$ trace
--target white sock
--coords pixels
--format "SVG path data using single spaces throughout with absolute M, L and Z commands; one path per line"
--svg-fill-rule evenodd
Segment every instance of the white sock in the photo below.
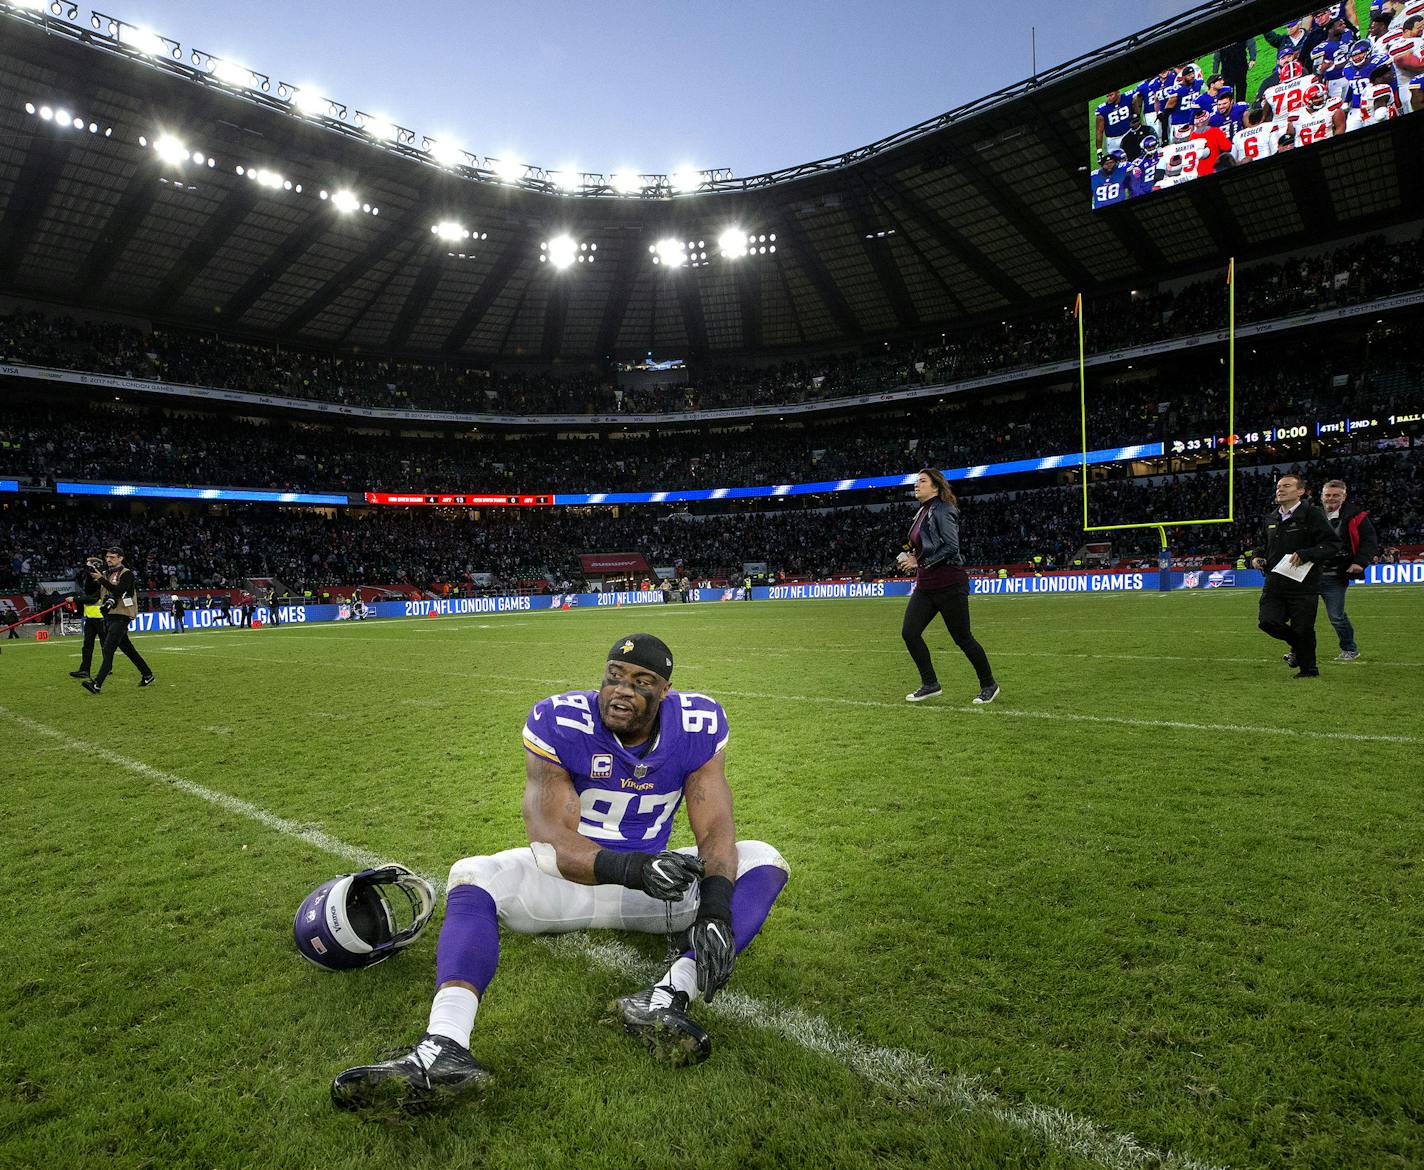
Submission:
M 443 1036 L 453 1040 L 468 1049 L 478 1005 L 478 997 L 474 991 L 460 987 L 448 987 L 437 991 L 432 1003 L 427 1030 L 431 1034 Z
M 653 1007 L 665 1007 L 671 1003 L 673 993 L 666 988 L 682 991 L 688 995 L 690 1001 L 697 1000 L 696 965 L 695 960 L 684 956 L 677 959 L 654 988 L 651 1002 Z

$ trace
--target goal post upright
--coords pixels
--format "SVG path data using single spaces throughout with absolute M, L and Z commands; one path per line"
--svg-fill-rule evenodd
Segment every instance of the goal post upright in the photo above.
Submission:
M 1080 395 L 1080 434 L 1082 445 L 1081 480 L 1083 527 L 1084 533 L 1148 529 L 1157 530 L 1163 550 L 1168 547 L 1166 528 L 1227 524 L 1234 523 L 1234 456 L 1237 437 L 1235 429 L 1235 262 L 1232 256 L 1228 261 L 1226 279 L 1228 295 L 1227 365 L 1228 375 L 1228 416 L 1225 440 L 1228 454 L 1228 486 L 1227 515 L 1223 517 L 1162 521 L 1149 521 L 1094 525 L 1089 523 L 1087 452 L 1085 314 L 1083 293 L 1079 292 L 1076 297 L 1074 311 L 1077 323 Z

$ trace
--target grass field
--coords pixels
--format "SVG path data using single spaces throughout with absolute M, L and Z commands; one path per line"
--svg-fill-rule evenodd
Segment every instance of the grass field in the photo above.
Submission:
M 911 1167 L 1402 1167 L 1424 1165 L 1424 1012 L 1420 977 L 1424 591 L 1376 587 L 1350 596 L 1364 657 L 1313 682 L 1290 681 L 1276 644 L 1254 630 L 1254 593 L 1002 597 L 976 600 L 973 619 L 1005 690 L 992 708 L 969 707 L 975 679 L 941 627 L 930 636 L 947 697 L 911 707 L 901 698 L 916 682 L 898 638 L 901 602 L 746 603 L 147 636 L 139 641 L 160 682 L 143 691 L 125 660 L 98 699 L 67 678 L 78 646 L 8 643 L 0 657 L 0 752 L 5 808 L 0 840 L 11 876 L 0 992 L 0 1165 L 7 1167 Z M 729 769 L 741 834 L 773 842 L 792 864 L 791 881 L 724 998 L 699 1012 L 717 1047 L 707 1065 L 668 1071 L 597 1021 L 606 1002 L 645 980 L 662 954 L 662 938 L 608 934 L 504 941 L 500 971 L 481 1008 L 472 1047 L 497 1078 L 481 1101 L 401 1126 L 369 1125 L 328 1105 L 332 1074 L 421 1034 L 432 987 L 436 929 L 388 964 L 346 976 L 322 974 L 295 953 L 290 918 L 309 889 L 367 856 L 395 858 L 438 880 L 455 858 L 521 844 L 522 720 L 532 703 L 554 691 L 595 685 L 607 645 L 637 628 L 663 635 L 679 658 L 673 684 L 719 697 L 730 715 Z

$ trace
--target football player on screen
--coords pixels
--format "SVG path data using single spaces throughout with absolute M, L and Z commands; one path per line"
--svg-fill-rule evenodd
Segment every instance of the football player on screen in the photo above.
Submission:
M 1167 90 L 1165 107 L 1169 140 L 1174 143 L 1184 141 L 1190 136 L 1198 101 L 1204 90 L 1198 66 L 1190 62 L 1179 67 L 1177 81 Z
M 1285 128 L 1286 123 L 1274 121 L 1270 107 L 1265 102 L 1259 102 L 1248 108 L 1242 127 L 1232 140 L 1232 157 L 1238 165 L 1275 155 L 1277 141 Z
M 1143 122 L 1161 140 L 1167 138 L 1169 133 L 1166 115 L 1166 105 L 1170 89 L 1176 84 L 1178 75 L 1175 68 L 1169 67 L 1162 70 L 1158 75 L 1143 82 L 1133 91 L 1132 99 L 1134 108 Z
M 1289 121 L 1294 129 L 1297 145 L 1304 147 L 1338 134 L 1344 133 L 1346 117 L 1344 100 L 1331 100 L 1326 89 L 1317 81 L 1306 90 L 1304 97 L 1304 108 L 1290 117 Z
M 1092 207 L 1096 209 L 1121 202 L 1128 198 L 1128 170 L 1124 152 L 1119 147 L 1102 155 L 1099 170 L 1091 176 Z
M 1120 148 L 1123 136 L 1128 132 L 1133 111 L 1131 100 L 1118 89 L 1107 94 L 1105 101 L 1098 106 L 1095 113 L 1095 142 L 1099 153 Z
M 1129 197 L 1138 197 L 1152 191 L 1155 185 L 1160 156 L 1158 139 L 1154 135 L 1146 134 L 1141 141 L 1141 153 L 1129 163 L 1127 177 Z
M 1398 26 L 1385 33 L 1378 43 L 1388 56 L 1395 69 L 1398 79 L 1399 99 L 1404 113 L 1417 108 L 1412 105 L 1411 91 L 1414 81 L 1424 76 L 1424 2 L 1420 12 L 1405 16 Z
M 523 728 L 526 769 L 523 810 L 529 845 L 456 862 L 450 871 L 445 915 L 437 950 L 435 994 L 425 1034 L 409 1051 L 392 1059 L 346 1069 L 331 1084 L 332 1101 L 340 1108 L 420 1110 L 474 1090 L 491 1075 L 468 1051 L 477 1008 L 496 971 L 500 929 L 535 935 L 599 928 L 685 933 L 687 945 L 655 985 L 610 1004 L 608 1020 L 640 1040 L 656 1060 L 677 1066 L 700 1062 L 710 1055 L 712 1041 L 687 1011 L 697 997 L 709 1002 L 730 977 L 735 958 L 757 934 L 788 877 L 788 865 L 770 844 L 737 839 L 725 766 L 728 719 L 718 702 L 704 695 L 671 690 L 672 653 L 660 639 L 636 633 L 613 644 L 598 689 L 557 694 L 534 705 Z M 696 847 L 668 851 L 674 815 L 684 801 Z
M 1249 108 L 1246 102 L 1235 101 L 1235 93 L 1232 87 L 1222 85 L 1215 92 L 1213 110 L 1208 120 L 1209 124 L 1224 130 L 1229 138 L 1234 140 L 1236 134 L 1244 123 L 1246 113 Z

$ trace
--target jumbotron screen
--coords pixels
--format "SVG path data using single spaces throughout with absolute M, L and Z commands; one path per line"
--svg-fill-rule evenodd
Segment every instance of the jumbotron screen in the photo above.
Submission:
M 1239 166 L 1253 165 L 1290 150 L 1311 147 L 1323 141 L 1424 109 L 1424 0 L 1351 0 L 1314 9 L 1293 23 L 1223 47 L 1199 59 L 1164 68 L 1153 77 L 1126 85 L 1090 104 L 1090 197 L 1096 210 Z

